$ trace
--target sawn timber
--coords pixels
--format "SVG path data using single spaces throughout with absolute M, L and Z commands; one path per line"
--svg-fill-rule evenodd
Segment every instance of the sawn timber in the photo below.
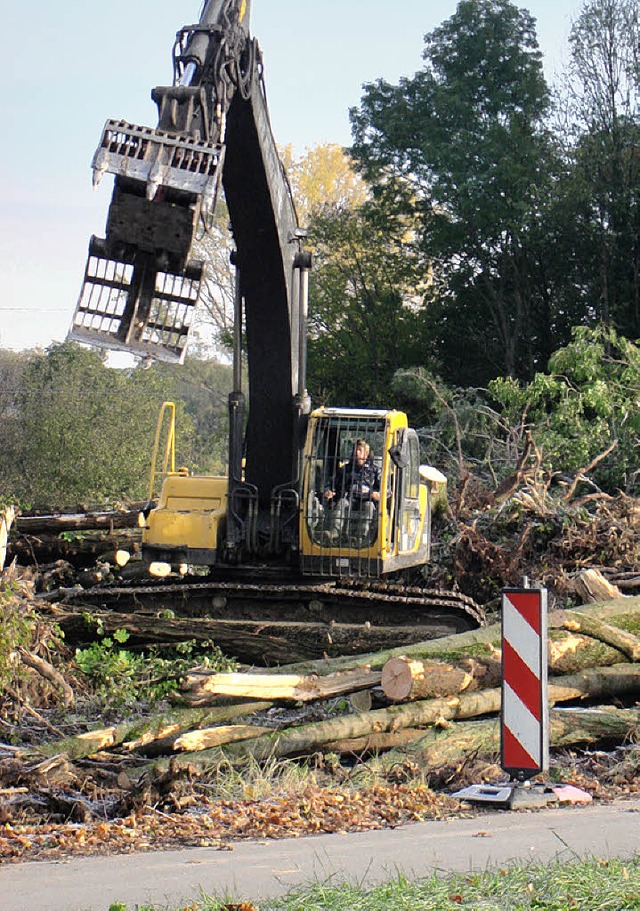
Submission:
M 198 582 L 187 580 L 180 582 L 158 582 L 148 585 L 113 585 L 66 592 L 52 612 L 65 633 L 67 641 L 87 641 L 93 638 L 97 624 L 107 633 L 123 627 L 130 635 L 129 645 L 170 644 L 186 640 L 211 641 L 242 662 L 265 665 L 340 655 L 354 655 L 459 633 L 485 625 L 484 611 L 470 598 L 461 594 L 386 583 L 359 583 L 347 581 L 311 583 L 212 581 Z

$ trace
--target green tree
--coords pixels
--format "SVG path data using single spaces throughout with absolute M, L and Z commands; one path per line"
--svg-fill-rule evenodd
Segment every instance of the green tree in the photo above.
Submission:
M 382 193 L 395 183 L 417 211 L 422 252 L 432 258 L 433 274 L 425 323 L 432 343 L 424 358 L 450 382 L 481 385 L 495 375 L 530 376 L 545 363 L 557 343 L 552 295 L 543 259 L 544 217 L 556 165 L 555 150 L 544 124 L 550 103 L 532 17 L 506 0 L 461 0 L 454 15 L 425 37 L 424 68 L 395 86 L 382 80 L 366 86 L 360 108 L 351 111 L 354 142 L 351 150 L 364 176 Z
M 232 368 L 215 360 L 189 355 L 182 366 L 158 364 L 152 369 L 157 372 L 158 381 L 168 396 L 181 403 L 182 414 L 187 421 L 187 432 L 178 431 L 178 440 L 181 463 L 194 473 L 222 474 L 226 472 L 228 453 L 228 394 L 232 385 Z
M 602 325 L 596 328 L 576 327 L 571 343 L 553 354 L 546 373 L 538 373 L 529 384 L 521 384 L 511 378 L 500 378 L 490 384 L 489 390 L 501 407 L 506 422 L 513 427 L 527 421 L 544 460 L 543 465 L 549 473 L 574 474 L 584 469 L 616 443 L 610 455 L 594 466 L 591 476 L 593 482 L 611 494 L 621 490 L 637 495 L 640 490 L 640 472 L 638 468 L 638 450 L 640 446 L 640 414 L 637 407 L 640 396 L 640 348 L 610 328 Z
M 108 369 L 97 352 L 69 343 L 52 346 L 45 354 L 31 353 L 21 374 L 14 402 L 15 440 L 11 465 L 4 464 L 0 485 L 6 498 L 16 499 L 24 507 L 58 509 L 85 504 L 99 504 L 126 498 L 137 499 L 146 497 L 152 448 L 159 405 L 166 394 L 156 371 L 139 368 L 133 371 Z M 182 419 L 183 439 L 188 442 L 188 423 Z
M 360 407 L 388 406 L 391 402 L 391 381 L 397 368 L 419 363 L 421 354 L 421 307 L 425 286 L 429 279 L 428 267 L 411 241 L 411 223 L 399 213 L 393 215 L 375 202 L 363 206 L 316 214 L 310 225 L 310 241 L 315 248 L 316 262 L 311 283 L 309 347 L 309 389 L 315 401 L 334 405 Z
M 640 17 L 637 0 L 587 0 L 573 24 L 570 35 L 570 61 L 564 88 L 564 98 L 569 126 L 567 156 L 570 166 L 570 176 L 564 187 L 564 194 L 572 209 L 566 212 L 564 229 L 575 255 L 566 262 L 576 294 L 589 303 L 584 322 L 602 321 L 635 339 L 640 332 Z

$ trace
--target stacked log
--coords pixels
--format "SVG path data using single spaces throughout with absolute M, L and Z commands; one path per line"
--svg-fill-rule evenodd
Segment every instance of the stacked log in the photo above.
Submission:
M 216 763 L 304 756 L 318 752 L 368 753 L 402 749 L 407 756 L 418 756 L 428 767 L 438 756 L 496 752 L 501 695 L 500 678 L 500 626 L 496 626 L 410 646 L 406 655 L 387 652 L 347 659 L 306 662 L 303 668 L 289 665 L 269 673 L 212 673 L 196 667 L 182 680 L 181 702 L 171 713 L 140 725 L 126 724 L 49 744 L 43 752 L 50 756 L 61 753 L 75 759 L 118 748 L 129 756 L 139 752 L 145 768 L 148 757 L 172 756 L 171 762 L 202 770 Z M 640 598 L 625 598 L 551 616 L 549 698 L 552 711 L 551 742 L 566 746 L 597 742 L 601 738 L 623 740 L 640 725 L 640 710 L 637 705 L 640 688 L 640 644 L 633 632 L 640 619 Z M 342 695 L 381 689 L 390 705 L 358 712 Z M 309 720 L 301 707 L 311 702 L 321 705 L 332 699 L 334 707 L 320 719 Z M 580 704 L 604 703 L 599 707 L 573 716 L 554 707 Z M 269 713 L 277 706 L 289 707 L 283 719 Z M 626 709 L 612 709 L 611 701 L 628 705 Z M 155 764 L 164 769 L 170 760 L 160 758 Z

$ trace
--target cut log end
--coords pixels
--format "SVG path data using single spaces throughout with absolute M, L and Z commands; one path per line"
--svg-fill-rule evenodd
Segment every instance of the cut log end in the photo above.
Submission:
M 394 702 L 398 702 L 406 699 L 409 695 L 413 686 L 414 678 L 412 674 L 412 665 L 417 665 L 421 666 L 419 662 L 415 662 L 410 659 L 403 657 L 397 657 L 389 660 L 384 666 L 382 672 L 381 685 L 386 696 Z

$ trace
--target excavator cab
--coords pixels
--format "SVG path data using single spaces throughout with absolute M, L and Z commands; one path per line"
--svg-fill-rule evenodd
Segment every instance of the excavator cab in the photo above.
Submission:
M 427 562 L 430 551 L 432 501 L 447 480 L 438 472 L 420 465 L 420 452 L 417 434 L 407 426 L 407 416 L 397 411 L 322 408 L 311 413 L 303 462 L 303 475 L 300 514 L 300 556 L 302 572 L 307 575 L 375 578 Z

